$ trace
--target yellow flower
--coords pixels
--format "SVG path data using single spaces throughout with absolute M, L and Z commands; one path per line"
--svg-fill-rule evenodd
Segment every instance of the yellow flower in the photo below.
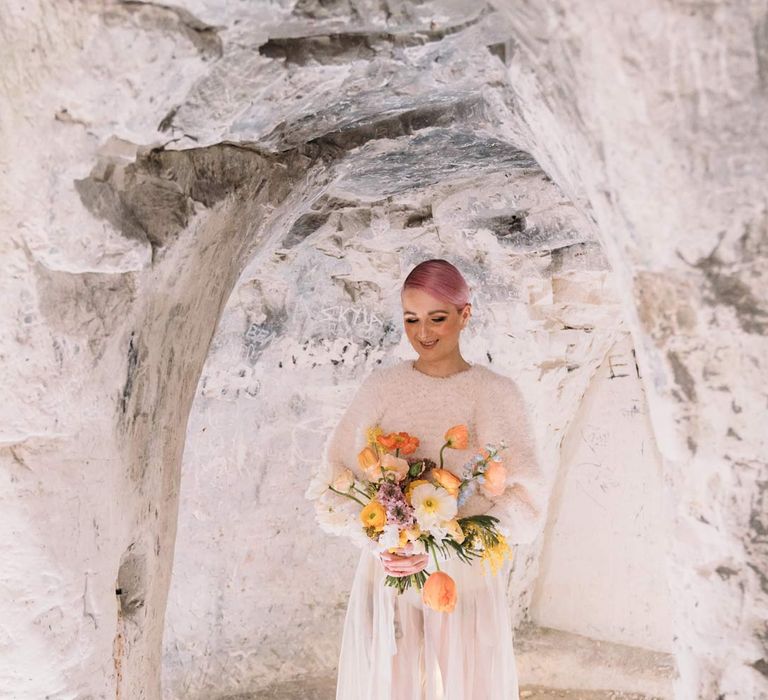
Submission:
M 384 508 L 378 501 L 372 500 L 364 507 L 360 513 L 360 520 L 365 528 L 373 528 L 378 532 L 383 530 L 386 522 L 386 512 Z
M 400 536 L 399 547 L 404 548 L 408 543 L 416 540 L 421 535 L 421 531 L 417 524 L 412 527 L 406 528 L 400 531 Z
M 505 538 L 500 534 L 498 537 L 498 544 L 494 546 L 486 548 L 481 555 L 481 561 L 483 564 L 487 563 L 491 571 L 494 575 L 499 571 L 507 554 L 512 559 L 512 553 Z
M 377 424 L 369 427 L 366 431 L 366 441 L 369 446 L 376 450 L 378 444 L 377 439 L 378 436 L 383 434 L 382 428 Z

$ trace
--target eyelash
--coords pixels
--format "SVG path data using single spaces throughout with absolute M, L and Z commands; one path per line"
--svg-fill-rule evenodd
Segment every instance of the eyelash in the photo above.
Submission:
M 436 318 L 432 319 L 434 322 L 439 323 L 443 322 L 445 320 L 445 316 L 440 318 Z M 414 319 L 409 319 L 405 322 L 409 323 L 414 323 L 417 321 Z

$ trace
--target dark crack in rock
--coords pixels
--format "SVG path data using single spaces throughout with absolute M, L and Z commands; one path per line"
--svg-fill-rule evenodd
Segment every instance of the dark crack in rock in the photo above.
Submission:
M 419 26 L 401 27 L 385 30 L 375 27 L 365 27 L 335 31 L 309 26 L 300 27 L 293 33 L 272 37 L 258 49 L 263 56 L 284 60 L 288 63 L 303 65 L 313 62 L 321 64 L 348 63 L 355 60 L 372 59 L 377 56 L 391 54 L 394 50 L 439 41 L 449 35 L 458 33 L 477 23 L 491 10 L 486 6 L 482 6 L 475 15 L 458 23 L 436 26 L 434 21 L 427 22 Z
M 433 218 L 433 214 L 431 204 L 416 211 L 409 212 L 403 224 L 405 228 L 420 228 L 432 222 Z
M 603 270 L 609 270 L 610 266 L 602 247 L 597 241 L 588 240 L 583 242 L 575 243 L 571 245 L 556 248 L 551 251 L 550 264 L 547 272 L 552 274 L 582 270 L 598 269 Z
M 309 236 L 325 224 L 331 213 L 326 211 L 324 212 L 308 212 L 299 217 L 293 225 L 283 242 L 283 247 L 287 249 L 292 247 L 302 242 Z
M 696 389 L 696 383 L 693 377 L 683 361 L 674 351 L 668 351 L 667 358 L 673 373 L 674 382 L 689 402 L 695 402 L 697 398 Z M 681 398 L 678 392 L 674 392 L 678 398 Z
M 529 225 L 526 210 L 498 214 L 488 217 L 475 219 L 474 224 L 478 228 L 487 228 L 512 250 L 523 252 L 544 251 L 565 247 L 584 242 L 585 238 L 584 234 L 574 228 L 565 228 L 554 223 L 547 226 Z
M 471 132 L 461 129 L 434 128 L 421 132 L 409 139 L 398 139 L 385 151 L 380 144 L 370 144 L 348 158 L 349 174 L 344 177 L 337 187 L 362 196 L 383 198 L 398 193 L 430 186 L 452 177 L 475 175 L 483 171 L 487 172 L 538 169 L 536 161 L 526 152 L 480 131 Z
M 373 90 L 342 98 L 327 108 L 306 114 L 280 124 L 262 139 L 258 143 L 271 150 L 282 151 L 310 142 L 332 147 L 338 153 L 354 148 L 374 139 L 391 139 L 410 134 L 429 127 L 446 126 L 482 118 L 484 107 L 480 94 L 471 94 L 469 87 L 465 90 L 436 90 L 428 95 L 404 95 Z M 239 120 L 232 128 L 238 131 L 253 128 L 246 120 Z

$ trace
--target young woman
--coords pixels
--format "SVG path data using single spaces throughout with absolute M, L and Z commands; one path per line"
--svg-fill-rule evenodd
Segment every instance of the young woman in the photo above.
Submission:
M 365 429 L 378 423 L 385 433 L 405 431 L 420 438 L 419 448 L 411 456 L 437 457 L 447 428 L 462 423 L 469 428 L 470 444 L 466 450 L 445 449 L 443 466 L 458 476 L 466 460 L 489 443 L 498 445 L 503 439 L 508 448 L 499 453 L 507 470 L 506 491 L 489 499 L 478 489 L 460 508 L 457 518 L 486 512 L 497 517 L 510 545 L 533 541 L 541 524 L 546 499 L 544 480 L 536 460 L 534 444 L 523 400 L 513 380 L 482 365 L 466 362 L 459 348 L 460 334 L 471 318 L 469 287 L 458 269 L 443 259 L 420 262 L 407 276 L 401 292 L 405 333 L 419 358 L 374 369 L 363 382 L 326 444 L 322 467 L 306 495 L 317 498 L 318 522 L 328 532 L 347 535 L 362 548 L 349 599 L 338 666 L 337 700 L 513 700 L 519 697 L 511 624 L 506 596 L 509 562 L 493 576 L 476 561 L 470 565 L 456 559 L 440 560 L 440 568 L 455 580 L 459 597 L 453 612 L 438 612 L 422 604 L 420 591 L 412 587 L 401 594 L 384 583 L 386 575 L 403 576 L 434 567 L 427 556 L 402 549 L 394 553 L 377 553 L 361 527 L 355 503 L 326 488 L 348 468 L 358 478 L 363 478 L 356 456 L 366 443 Z

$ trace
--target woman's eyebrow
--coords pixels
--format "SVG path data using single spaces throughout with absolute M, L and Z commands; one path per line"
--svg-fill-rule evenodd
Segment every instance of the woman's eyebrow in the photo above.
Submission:
M 433 310 L 428 312 L 428 315 L 436 313 L 448 313 L 448 311 L 446 310 L 439 309 L 437 310 Z M 415 312 L 411 311 L 406 311 L 405 310 L 404 315 L 417 315 Z

